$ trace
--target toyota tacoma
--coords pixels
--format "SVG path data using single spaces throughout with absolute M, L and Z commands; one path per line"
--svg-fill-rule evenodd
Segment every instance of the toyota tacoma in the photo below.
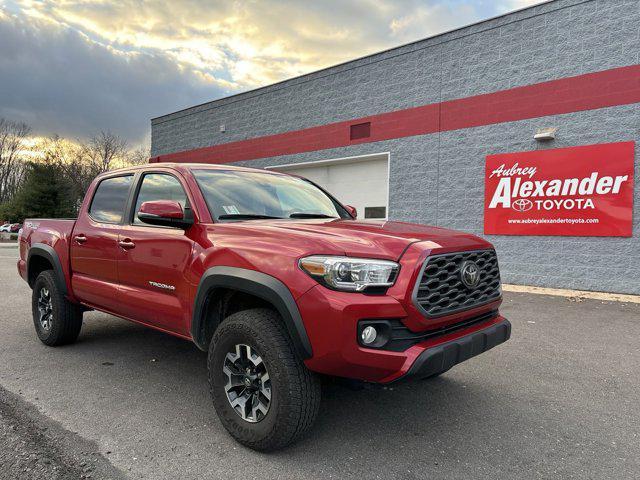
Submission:
M 37 336 L 48 347 L 72 343 L 79 337 L 84 311 L 96 309 L 191 341 L 208 355 L 208 378 L 213 405 L 223 425 L 238 442 L 257 450 L 273 450 L 290 444 L 310 428 L 319 410 L 321 374 L 384 384 L 435 377 L 456 365 L 509 339 L 511 324 L 497 312 L 502 297 L 497 255 L 491 244 L 476 236 L 446 229 L 394 221 L 358 221 L 354 207 L 344 206 L 321 187 L 301 177 L 242 167 L 199 164 L 152 164 L 103 173 L 92 182 L 76 219 L 26 219 L 20 237 L 19 273 L 32 289 L 32 314 Z

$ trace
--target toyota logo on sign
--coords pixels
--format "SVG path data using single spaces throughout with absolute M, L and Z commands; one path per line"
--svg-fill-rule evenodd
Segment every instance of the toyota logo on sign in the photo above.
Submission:
M 517 211 L 521 212 L 525 212 L 529 210 L 533 207 L 533 203 L 531 200 L 525 199 L 517 199 L 519 200 L 515 200 L 512 204 L 512 208 Z

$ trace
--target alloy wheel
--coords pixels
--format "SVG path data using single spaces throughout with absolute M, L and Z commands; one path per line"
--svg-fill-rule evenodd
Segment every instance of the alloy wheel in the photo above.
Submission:
M 53 308 L 51 294 L 47 288 L 42 288 L 39 293 L 38 301 L 39 321 L 41 328 L 45 331 L 50 331 L 52 325 L 53 317 Z
M 225 390 L 229 403 L 236 413 L 247 422 L 254 423 L 261 421 L 266 415 L 269 410 L 271 401 L 271 380 L 265 364 L 262 358 L 255 349 L 245 344 L 237 344 L 226 354 L 223 366 L 223 372 L 226 379 Z

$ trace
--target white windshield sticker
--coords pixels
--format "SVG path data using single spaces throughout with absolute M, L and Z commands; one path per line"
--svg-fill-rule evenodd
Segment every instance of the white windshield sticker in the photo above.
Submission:
M 227 214 L 238 214 L 240 213 L 238 209 L 235 205 L 232 205 L 228 206 L 222 206 L 222 207 Z

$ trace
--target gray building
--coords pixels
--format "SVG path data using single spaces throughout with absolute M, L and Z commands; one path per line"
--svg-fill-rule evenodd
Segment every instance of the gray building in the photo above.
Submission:
M 204 104 L 152 119 L 152 161 L 195 161 L 236 164 L 294 172 L 318 181 L 345 203 L 356 206 L 361 217 L 417 222 L 463 230 L 484 236 L 485 161 L 486 155 L 635 140 L 635 179 L 640 171 L 638 156 L 640 136 L 640 0 L 556 0 L 269 86 Z M 635 185 L 632 237 L 485 235 L 497 248 L 504 283 L 640 294 L 640 188 Z M 541 143 L 533 138 L 538 128 L 557 127 L 555 139 Z

